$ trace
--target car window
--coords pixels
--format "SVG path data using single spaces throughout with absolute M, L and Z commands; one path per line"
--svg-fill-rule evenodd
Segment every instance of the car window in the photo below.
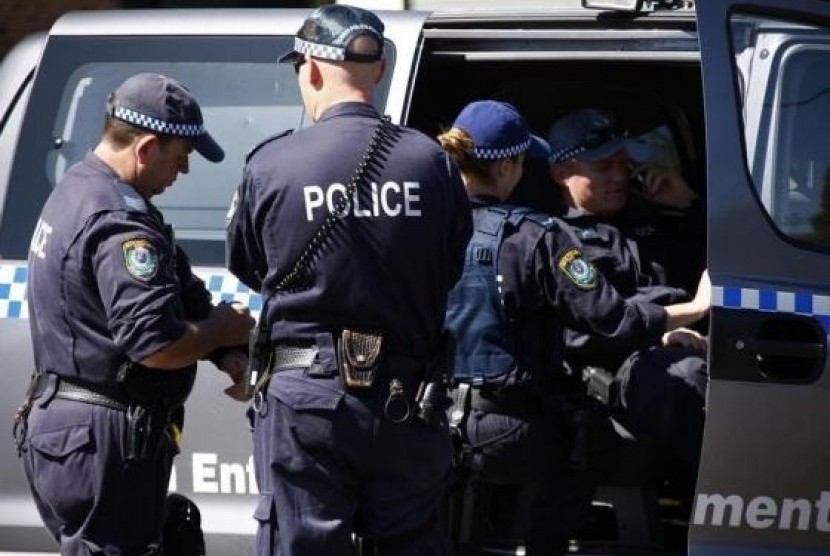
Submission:
M 179 176 L 173 186 L 153 200 L 176 230 L 177 239 L 181 242 L 205 244 L 224 241 L 223 223 L 233 189 L 239 181 L 246 152 L 265 138 L 282 129 L 297 128 L 303 125 L 304 111 L 291 65 L 273 63 L 205 62 L 146 62 L 118 63 L 109 62 L 84 64 L 73 73 L 62 92 L 59 111 L 52 131 L 56 147 L 45 156 L 45 174 L 52 188 L 60 180 L 67 168 L 82 158 L 98 142 L 104 122 L 104 108 L 108 94 L 130 75 L 151 71 L 174 77 L 188 87 L 200 102 L 206 127 L 225 151 L 227 158 L 220 164 L 209 163 L 195 152 L 191 155 L 188 174 Z
M 25 258 L 36 216 L 49 193 L 68 168 L 94 147 L 103 129 L 107 95 L 129 76 L 143 71 L 167 74 L 184 83 L 196 96 L 202 108 L 206 126 L 227 154 L 220 164 L 209 163 L 196 153 L 191 154 L 188 174 L 179 176 L 173 186 L 153 200 L 176 230 L 176 236 L 196 265 L 224 265 L 225 241 L 224 223 L 233 190 L 239 183 L 246 154 L 266 137 L 308 125 L 292 64 L 276 64 L 277 56 L 292 46 L 291 37 L 215 37 L 87 38 L 82 41 L 66 38 L 50 39 L 36 78 L 30 105 L 39 109 L 29 110 L 23 125 L 19 148 L 14 162 L 4 217 L 0 229 L 0 258 Z M 387 73 L 375 99 L 380 108 L 384 104 L 394 61 L 394 49 L 387 45 Z
M 740 78 L 740 95 L 744 103 L 747 155 L 752 179 L 762 202 L 778 230 L 789 237 L 816 245 L 830 246 L 830 142 L 826 139 L 830 124 L 830 74 L 826 70 L 830 60 L 830 29 L 777 19 L 737 17 L 733 19 L 733 42 Z

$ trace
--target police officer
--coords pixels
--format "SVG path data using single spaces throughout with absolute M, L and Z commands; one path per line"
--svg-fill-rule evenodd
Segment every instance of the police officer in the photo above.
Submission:
M 259 521 L 256 554 L 352 554 L 352 533 L 374 540 L 379 554 L 444 554 L 448 546 L 436 527 L 435 512 L 450 475 L 451 449 L 444 411 L 431 412 L 434 420 L 420 419 L 416 397 L 441 371 L 440 358 L 447 293 L 458 278 L 471 225 L 469 207 L 458 172 L 435 142 L 418 132 L 383 121 L 372 105 L 373 91 L 385 72 L 383 24 L 373 12 L 341 4 L 323 6 L 310 14 L 297 33 L 293 50 L 280 59 L 294 64 L 306 112 L 315 123 L 308 128 L 263 142 L 249 155 L 228 226 L 229 270 L 266 299 L 261 322 L 272 342 L 269 369 L 258 382 L 254 399 L 254 456 L 261 499 L 254 517 Z
M 529 133 L 525 121 L 509 103 L 487 100 L 470 103 L 461 111 L 451 129 L 438 138 L 458 164 L 473 205 L 474 233 L 469 244 L 463 276 L 451 292 L 447 315 L 447 327 L 456 334 L 458 345 L 455 369 L 457 411 L 453 411 L 467 449 L 482 465 L 481 478 L 500 483 L 537 484 L 537 495 L 525 545 L 531 555 L 564 553 L 570 531 L 590 496 L 590 480 L 571 474 L 564 463 L 575 456 L 576 434 L 582 432 L 568 425 L 573 405 L 579 406 L 579 395 L 567 396 L 576 389 L 574 381 L 563 372 L 564 330 L 566 326 L 598 334 L 610 342 L 623 341 L 644 346 L 657 343 L 666 331 L 692 322 L 703 316 L 709 308 L 710 286 L 705 275 L 697 295 L 692 301 L 664 307 L 651 303 L 625 300 L 583 254 L 577 238 L 558 219 L 505 203 L 521 177 L 524 156 L 549 156 L 547 143 Z M 582 503 L 580 508 L 567 506 L 567 498 Z M 576 469 L 584 462 L 572 461 Z
M 585 256 L 599 269 L 622 296 L 629 299 L 643 299 L 663 305 L 688 300 L 689 277 L 700 272 L 705 247 L 701 224 L 705 223 L 697 196 L 678 174 L 653 164 L 634 165 L 628 150 L 632 143 L 610 113 L 597 109 L 584 109 L 570 113 L 552 125 L 549 136 L 551 144 L 550 175 L 561 188 L 565 205 L 561 218 L 572 227 L 578 237 Z M 665 340 L 669 347 L 654 345 L 643 351 L 642 345 L 628 342 L 610 343 L 600 336 L 569 330 L 567 334 L 567 360 L 576 370 L 588 365 L 602 367 L 615 375 L 620 388 L 620 415 L 638 434 L 649 433 L 658 443 L 667 473 L 674 476 L 680 486 L 691 492 L 696 476 L 703 431 L 705 399 L 708 377 L 705 359 L 706 341 L 697 331 L 677 330 Z
M 182 405 L 192 386 L 197 360 L 212 355 L 238 381 L 244 368 L 244 357 L 229 350 L 221 357 L 216 348 L 244 344 L 253 321 L 245 308 L 227 304 L 213 307 L 204 284 L 192 274 L 186 255 L 175 245 L 171 231 L 150 199 L 171 185 L 179 172 L 187 173 L 189 153 L 194 148 L 213 163 L 225 155 L 205 129 L 198 103 L 186 88 L 170 77 L 144 73 L 129 78 L 108 98 L 104 134 L 99 144 L 63 176 L 44 206 L 30 247 L 27 295 L 37 372 L 17 425 L 25 472 L 41 516 L 64 555 L 121 554 L 159 554 L 164 503 L 183 411 Z

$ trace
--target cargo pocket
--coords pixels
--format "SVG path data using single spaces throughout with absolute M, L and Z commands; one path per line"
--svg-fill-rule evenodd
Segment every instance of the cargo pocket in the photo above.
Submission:
M 329 381 L 308 380 L 286 376 L 277 375 L 278 379 L 272 382 L 269 392 L 277 401 L 273 416 L 274 434 L 280 443 L 279 449 L 272 450 L 272 463 L 287 470 L 301 471 L 321 464 L 327 468 L 334 463 L 335 454 L 334 447 L 338 433 L 338 420 L 335 415 L 343 407 L 344 392 L 328 386 Z
M 91 507 L 95 496 L 94 481 L 97 474 L 94 468 L 94 447 L 90 425 L 80 424 L 56 430 L 34 434 L 29 441 L 32 450 L 33 476 L 34 483 L 39 495 L 50 503 L 61 517 L 70 522 L 75 518 L 85 515 Z
M 253 515 L 258 525 L 256 536 L 254 553 L 260 555 L 272 555 L 276 553 L 277 523 L 275 503 L 272 494 L 261 494 Z

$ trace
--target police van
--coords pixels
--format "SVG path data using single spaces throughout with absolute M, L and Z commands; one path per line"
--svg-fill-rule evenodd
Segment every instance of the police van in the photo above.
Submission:
M 709 333 L 710 383 L 704 445 L 696 492 L 682 522 L 683 540 L 676 552 L 710 556 L 830 554 L 830 378 L 827 348 L 830 305 L 830 2 L 815 0 L 710 0 L 696 3 L 672 0 L 583 0 L 583 9 L 475 10 L 436 12 L 380 11 L 386 26 L 388 70 L 374 102 L 382 113 L 433 136 L 450 124 L 461 106 L 474 99 L 497 98 L 515 103 L 542 136 L 556 118 L 577 107 L 596 106 L 614 111 L 632 133 L 654 138 L 654 150 L 676 162 L 707 202 L 708 266 L 715 290 Z M 219 166 L 193 156 L 190 168 L 157 202 L 216 300 L 241 300 L 257 312 L 262 300 L 225 271 L 224 219 L 248 149 L 277 131 L 309 125 L 291 67 L 275 63 L 306 15 L 304 10 L 236 9 L 232 10 L 162 10 L 71 13 L 58 20 L 48 34 L 29 37 L 8 54 L 0 68 L 0 415 L 10 418 L 22 398 L 33 364 L 25 300 L 26 262 L 38 213 L 53 185 L 96 142 L 103 127 L 105 96 L 129 75 L 144 71 L 166 73 L 187 84 L 200 100 L 208 126 L 228 155 Z M 170 488 L 195 500 L 201 510 L 208 554 L 241 555 L 250 553 L 256 493 L 245 407 L 223 396 L 227 378 L 205 363 L 188 403 L 182 453 L 177 457 Z M 0 448 L 0 554 L 56 552 L 31 500 L 12 440 Z M 642 526 L 643 547 L 660 554 L 674 550 L 648 536 L 648 515 L 629 498 L 606 496 L 617 515 L 616 535 L 604 553 L 623 553 L 626 535 Z M 590 551 L 589 535 L 574 551 Z

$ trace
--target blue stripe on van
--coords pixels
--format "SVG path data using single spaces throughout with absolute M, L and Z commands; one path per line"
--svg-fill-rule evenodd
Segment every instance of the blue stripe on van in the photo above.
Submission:
M 214 303 L 221 301 L 238 301 L 250 307 L 253 314 L 257 317 L 262 305 L 261 296 L 240 282 L 228 271 L 214 268 L 196 267 L 193 272 L 203 280 L 211 294 Z M 0 264 L 0 318 L 28 318 L 28 308 L 26 302 L 25 292 L 27 271 L 26 265 Z
M 807 292 L 793 292 L 764 289 L 743 288 L 735 286 L 713 286 L 713 305 L 728 308 L 754 309 L 775 312 L 795 313 L 814 316 L 824 325 L 825 329 L 830 330 L 830 296 L 814 294 Z M 226 270 L 204 267 L 198 267 L 193 270 L 205 283 L 212 296 L 213 302 L 226 301 L 238 301 L 250 307 L 255 316 L 262 308 L 262 297 L 247 287 Z M 26 265 L 0 264 L 0 318 L 28 318 L 28 311 L 25 301 Z

